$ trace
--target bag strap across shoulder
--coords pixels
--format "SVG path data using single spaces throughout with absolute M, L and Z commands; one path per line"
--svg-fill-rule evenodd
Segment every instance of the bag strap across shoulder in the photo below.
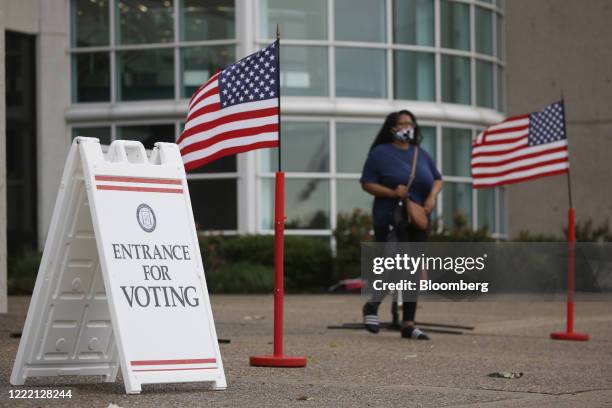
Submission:
M 412 164 L 411 172 L 408 184 L 407 185 L 407 191 L 409 191 L 414 181 L 416 174 L 416 168 L 418 157 L 419 150 L 419 146 L 418 145 L 414 145 L 414 150 Z

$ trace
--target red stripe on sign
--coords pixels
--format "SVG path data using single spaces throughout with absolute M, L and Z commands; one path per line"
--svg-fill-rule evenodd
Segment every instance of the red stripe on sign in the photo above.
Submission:
M 169 365 L 192 364 L 202 364 L 215 363 L 217 359 L 213 358 L 206 358 L 204 359 L 186 359 L 164 360 L 137 360 L 129 362 L 133 366 L 140 366 L 144 365 L 148 366 L 153 365 Z
M 124 182 L 139 183 L 162 184 L 170 184 L 181 185 L 183 180 L 177 179 L 163 179 L 141 178 L 136 177 L 114 176 L 96 175 L 94 180 L 101 181 Z
M 125 186 L 103 185 L 96 185 L 97 190 L 109 190 L 122 191 L 145 192 L 167 193 L 171 193 L 182 194 L 184 189 L 157 188 L 149 187 L 135 187 Z
M 219 367 L 215 366 L 214 367 L 210 367 L 190 368 L 183 368 L 163 369 L 150 369 L 134 370 L 130 370 L 133 372 L 149 372 L 170 371 L 178 371 L 199 370 L 203 370 L 216 369 Z

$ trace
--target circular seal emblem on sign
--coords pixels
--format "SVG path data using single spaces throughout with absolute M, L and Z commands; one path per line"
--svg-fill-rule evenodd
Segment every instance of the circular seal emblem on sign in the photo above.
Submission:
M 136 213 L 138 222 L 141 228 L 146 232 L 151 232 L 155 230 L 156 226 L 156 219 L 155 214 L 150 206 L 146 204 L 141 204 L 137 207 L 137 211 Z

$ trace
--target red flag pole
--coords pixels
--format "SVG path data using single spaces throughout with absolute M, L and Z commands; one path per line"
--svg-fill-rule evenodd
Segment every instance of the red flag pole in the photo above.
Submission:
M 568 235 L 567 239 L 568 243 L 567 274 L 567 289 L 566 312 L 566 332 L 556 332 L 550 334 L 551 339 L 561 340 L 584 341 L 590 340 L 588 334 L 574 332 L 574 301 L 575 279 L 575 259 L 576 247 L 575 224 L 575 212 L 572 203 L 572 199 L 570 173 L 570 169 L 568 167 L 567 176 L 569 200 L 568 219 Z M 567 128 L 565 120 L 565 107 L 563 111 L 564 129 L 567 137 Z M 562 98 L 563 105 L 564 103 Z
M 277 84 L 278 108 L 278 114 L 279 118 L 278 123 L 279 140 L 278 153 L 278 170 L 275 175 L 275 200 L 274 237 L 274 336 L 273 355 L 254 356 L 250 357 L 250 364 L 254 366 L 277 367 L 302 367 L 306 366 L 306 358 L 287 356 L 283 354 L 284 282 L 284 225 L 285 221 L 284 204 L 284 173 L 281 166 L 281 131 L 280 108 L 280 84 Z M 280 67 L 280 34 L 278 24 L 277 27 L 277 52 L 279 57 L 278 62 Z

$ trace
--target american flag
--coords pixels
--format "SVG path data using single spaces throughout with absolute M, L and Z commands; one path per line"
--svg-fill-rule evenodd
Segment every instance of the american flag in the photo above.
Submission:
M 279 143 L 278 127 L 279 115 L 279 45 L 277 41 L 267 47 L 228 66 L 214 75 L 193 94 L 188 106 L 188 113 L 184 130 L 177 142 L 181 152 L 186 170 L 191 170 L 222 157 L 264 147 L 277 147 Z
M 551 104 L 541 111 L 525 115 L 512 117 L 498 124 L 493 125 L 485 129 L 473 142 L 471 164 L 472 168 L 473 188 L 491 187 L 534 179 L 541 177 L 565 173 L 569 170 L 568 148 L 565 125 L 564 105 L 562 101 Z

